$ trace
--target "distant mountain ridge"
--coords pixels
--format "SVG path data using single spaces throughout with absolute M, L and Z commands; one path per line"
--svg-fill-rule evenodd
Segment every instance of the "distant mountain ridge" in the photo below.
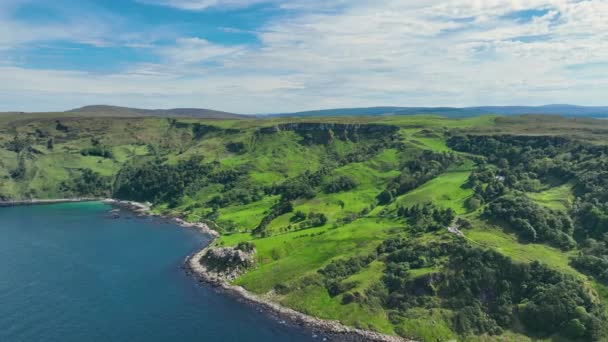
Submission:
M 246 119 L 250 116 L 214 110 L 198 108 L 185 108 L 163 109 L 143 109 L 104 105 L 91 105 L 67 111 L 65 113 L 72 113 L 88 115 L 113 116 L 143 116 L 166 117 L 187 117 L 213 119 Z
M 563 104 L 552 104 L 540 106 L 495 106 L 457 107 L 410 107 L 388 106 L 370 107 L 340 108 L 295 112 L 259 114 L 240 114 L 201 108 L 148 109 L 133 108 L 107 105 L 92 105 L 66 111 L 65 113 L 75 115 L 109 117 L 186 117 L 208 119 L 246 119 L 284 117 L 317 117 L 340 116 L 375 116 L 428 114 L 442 116 L 450 118 L 460 118 L 491 114 L 502 115 L 514 115 L 537 114 L 557 115 L 571 117 L 608 118 L 608 106 L 582 106 Z M 25 114 L 20 112 L 6 112 L 1 114 Z
M 380 107 L 358 108 L 340 108 L 290 113 L 272 114 L 273 116 L 294 117 L 325 116 L 373 115 L 371 116 L 384 115 L 404 115 L 431 114 L 453 118 L 462 117 L 469 117 L 487 114 L 508 115 L 538 114 L 559 115 L 571 117 L 585 117 L 608 118 L 608 106 L 601 106 L 593 107 L 557 104 L 537 106 L 489 106 L 467 107 L 460 108 L 456 107 Z

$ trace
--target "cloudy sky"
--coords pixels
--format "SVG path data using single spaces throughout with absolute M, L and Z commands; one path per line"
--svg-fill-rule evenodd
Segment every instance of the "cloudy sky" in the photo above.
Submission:
M 211 108 L 242 113 L 269 113 L 326 108 L 386 105 L 411 106 L 452 106 L 568 103 L 586 105 L 608 105 L 608 0 L 367 0 L 11 0 L 0 0 L 0 111 L 64 110 L 88 104 L 106 104 L 150 108 L 191 107 Z

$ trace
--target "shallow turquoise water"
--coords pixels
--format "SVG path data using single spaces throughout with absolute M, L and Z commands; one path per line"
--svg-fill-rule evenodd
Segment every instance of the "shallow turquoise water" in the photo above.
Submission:
M 100 203 L 77 203 L 71 204 L 0 208 L 0 341 L 93 341 L 313 341 L 311 332 L 287 326 L 230 297 L 218 293 L 210 287 L 198 284 L 181 267 L 185 257 L 208 242 L 208 238 L 193 230 L 182 228 L 153 218 L 137 218 L 125 212 L 116 220 L 107 217 L 110 207 Z

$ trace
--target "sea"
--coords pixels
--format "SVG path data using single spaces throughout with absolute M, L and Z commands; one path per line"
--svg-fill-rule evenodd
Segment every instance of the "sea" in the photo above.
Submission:
M 100 202 L 74 203 L 0 208 L 0 342 L 43 342 L 160 341 L 202 342 L 223 341 L 323 341 L 324 337 L 304 328 L 293 326 L 233 297 L 220 292 L 208 285 L 198 283 L 183 267 L 185 258 L 210 242 L 210 238 L 193 229 L 183 228 L 159 218 L 137 217 L 127 211 L 121 211 L 116 219 L 110 213 L 111 207 Z

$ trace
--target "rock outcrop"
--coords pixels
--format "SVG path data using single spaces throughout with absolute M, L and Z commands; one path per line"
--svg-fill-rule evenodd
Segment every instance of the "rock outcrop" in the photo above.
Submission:
M 248 269 L 255 266 L 255 249 L 248 251 L 244 251 L 237 248 L 221 247 L 213 247 L 207 249 L 206 253 L 199 259 L 200 263 L 205 265 L 208 271 L 216 274 L 216 277 L 225 279 L 231 281 L 235 279 L 242 274 Z

